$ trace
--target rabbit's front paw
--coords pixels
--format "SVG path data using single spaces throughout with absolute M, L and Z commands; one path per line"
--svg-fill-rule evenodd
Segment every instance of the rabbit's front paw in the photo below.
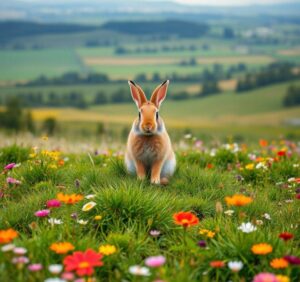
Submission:
M 157 178 L 151 178 L 151 183 L 154 184 L 160 184 L 160 178 L 159 177 Z

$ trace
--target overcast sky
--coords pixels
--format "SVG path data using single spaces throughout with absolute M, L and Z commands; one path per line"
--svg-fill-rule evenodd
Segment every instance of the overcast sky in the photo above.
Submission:
M 146 0 L 149 1 L 169 1 L 178 2 L 183 4 L 198 5 L 207 5 L 224 6 L 237 5 L 239 6 L 244 5 L 265 4 L 276 4 L 281 3 L 296 2 L 300 0 Z M 51 0 L 53 1 L 45 0 L 21 0 L 19 1 L 28 2 L 48 2 L 57 3 L 55 2 L 63 3 L 65 2 L 70 3 L 75 2 L 73 3 L 79 2 L 88 4 L 89 1 L 83 0 Z M 101 0 L 91 0 L 91 2 L 99 2 L 99 4 L 101 4 Z M 127 1 L 132 2 L 129 0 L 119 0 L 120 2 Z M 117 0 L 113 0 L 111 1 L 115 1 Z M 144 0 L 140 0 L 141 2 Z

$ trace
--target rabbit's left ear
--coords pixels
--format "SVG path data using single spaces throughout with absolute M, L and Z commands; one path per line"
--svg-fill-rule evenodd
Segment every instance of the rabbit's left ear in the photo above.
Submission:
M 164 82 L 155 89 L 151 97 L 150 101 L 154 104 L 155 104 L 158 109 L 165 98 L 166 96 L 169 83 L 169 80 L 167 80 Z

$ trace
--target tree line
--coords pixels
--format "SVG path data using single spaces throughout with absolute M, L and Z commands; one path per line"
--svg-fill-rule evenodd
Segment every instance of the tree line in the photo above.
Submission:
M 238 80 L 236 91 L 239 92 L 243 92 L 273 84 L 289 81 L 295 80 L 300 78 L 299 72 L 295 71 L 295 65 L 290 63 L 272 63 L 265 68 L 260 71 L 256 73 L 248 73 L 242 78 Z
M 287 90 L 285 96 L 283 100 L 283 104 L 285 107 L 289 107 L 298 106 L 300 105 L 300 86 L 291 85 Z

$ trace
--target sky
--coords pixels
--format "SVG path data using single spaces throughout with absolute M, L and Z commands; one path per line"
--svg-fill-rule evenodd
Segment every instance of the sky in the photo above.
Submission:
M 226 6 L 239 5 L 237 6 L 244 5 L 252 5 L 261 4 L 259 5 L 265 4 L 263 5 L 270 4 L 275 4 L 291 2 L 295 2 L 297 1 L 285 0 L 175 0 L 176 2 L 184 4 L 197 5 L 207 5 L 222 6 Z
M 147 2 L 154 1 L 152 2 L 159 1 L 170 1 L 177 2 L 183 4 L 195 5 L 220 6 L 236 6 L 234 5 L 242 6 L 246 5 L 267 4 L 277 4 L 282 3 L 295 2 L 300 1 L 300 0 L 147 0 Z M 89 3 L 85 0 L 53 0 L 50 2 L 55 3 L 55 2 L 64 3 L 81 2 L 84 3 L 84 2 Z M 26 2 L 35 2 L 37 3 L 48 2 L 50 1 L 44 0 L 21 0 L 19 1 Z M 101 3 L 101 0 L 92 0 L 92 2 L 97 2 Z M 127 1 L 132 2 L 129 0 L 119 0 L 120 2 Z M 112 0 L 115 1 L 117 0 Z M 139 0 L 142 1 L 144 0 Z

